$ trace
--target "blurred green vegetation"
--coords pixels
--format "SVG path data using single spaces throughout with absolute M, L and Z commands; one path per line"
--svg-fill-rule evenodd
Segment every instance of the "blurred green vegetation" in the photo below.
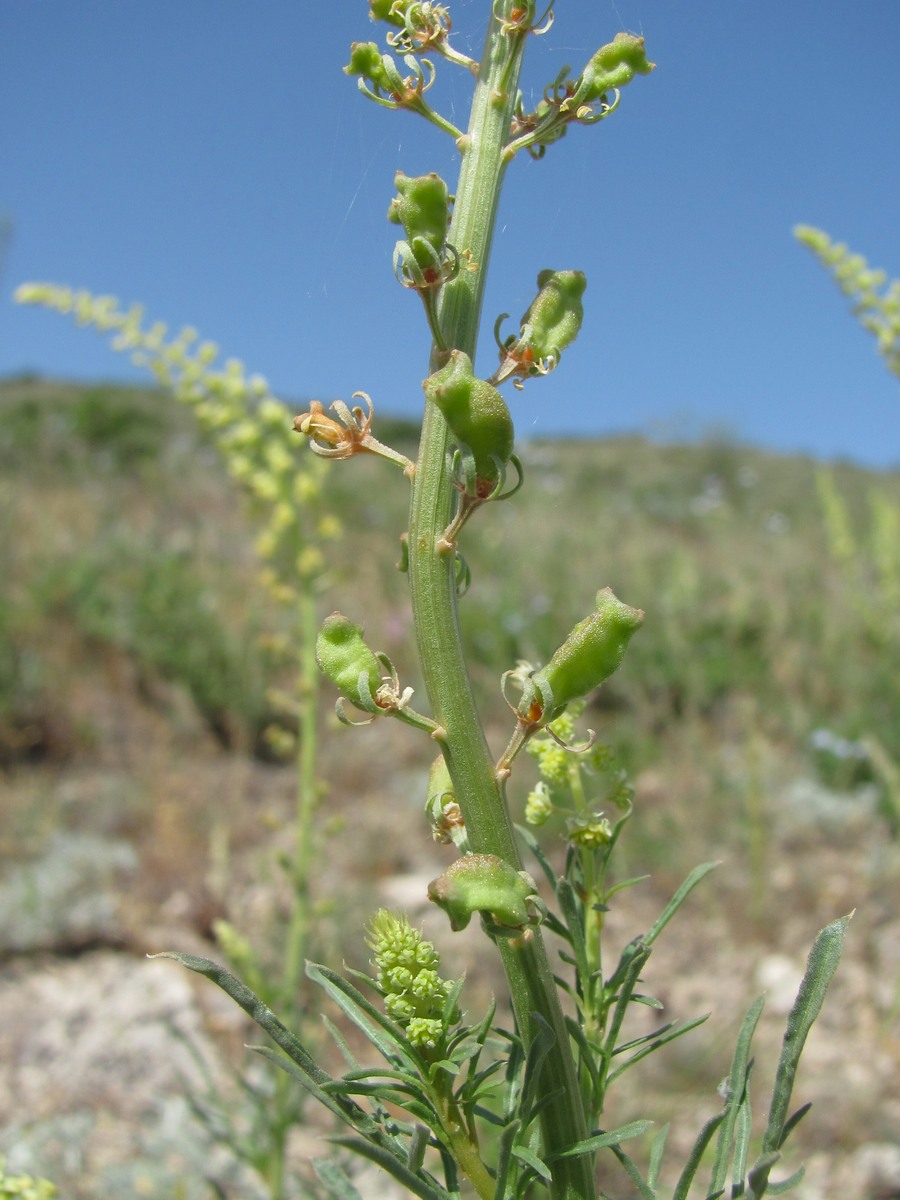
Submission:
M 696 746 L 714 736 L 762 736 L 772 743 L 808 748 L 809 762 L 825 778 L 840 772 L 818 730 L 827 730 L 837 748 L 873 738 L 895 762 L 900 755 L 900 610 L 900 551 L 885 551 L 886 516 L 900 512 L 900 471 L 874 473 L 843 463 L 832 464 L 824 485 L 821 465 L 802 457 L 781 457 L 716 439 L 693 445 L 660 445 L 636 436 L 595 441 L 540 441 L 521 445 L 527 484 L 518 497 L 479 513 L 461 541 L 474 577 L 461 608 L 478 690 L 490 722 L 506 720 L 496 679 L 519 659 L 545 661 L 567 629 L 592 609 L 595 591 L 605 585 L 648 615 L 622 670 L 595 696 L 588 720 L 606 737 L 610 728 L 626 763 L 643 767 L 665 757 L 673 741 Z M 90 659 L 106 656 L 131 669 L 136 690 L 152 699 L 162 686 L 180 688 L 223 746 L 265 753 L 261 730 L 272 721 L 266 691 L 284 681 L 288 616 L 271 611 L 257 579 L 253 526 L 219 458 L 189 414 L 162 392 L 113 386 L 83 387 L 22 377 L 0 384 L 0 763 L 89 753 L 102 733 L 80 722 L 77 679 Z M 405 682 L 416 683 L 403 576 L 395 569 L 406 519 L 407 481 L 379 462 L 334 463 L 329 479 L 331 500 L 348 533 L 336 546 L 321 600 L 323 615 L 337 604 L 395 659 Z M 384 420 L 374 428 L 378 438 L 414 455 L 416 430 L 405 422 Z M 852 538 L 836 541 L 833 496 Z M 864 754 L 852 758 L 853 780 L 869 777 Z

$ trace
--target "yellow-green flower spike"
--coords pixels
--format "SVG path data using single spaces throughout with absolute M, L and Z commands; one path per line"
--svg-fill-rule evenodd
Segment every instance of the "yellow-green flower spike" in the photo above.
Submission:
M 446 1002 L 453 985 L 439 977 L 440 958 L 432 943 L 424 939 L 420 932 L 412 928 L 407 918 L 381 908 L 369 924 L 367 943 L 374 952 L 378 986 L 382 993 L 388 1014 L 406 1029 L 410 1042 L 419 1048 L 430 1050 L 438 1046 L 447 1032 Z

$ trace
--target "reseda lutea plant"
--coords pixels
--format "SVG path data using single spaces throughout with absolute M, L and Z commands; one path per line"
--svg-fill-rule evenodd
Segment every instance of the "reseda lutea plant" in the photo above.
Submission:
M 293 424 L 320 457 L 342 460 L 369 452 L 400 468 L 410 481 L 411 499 L 404 557 L 428 712 L 413 707 L 414 694 L 351 616 L 333 612 L 314 641 L 317 665 L 339 692 L 338 713 L 347 724 L 369 724 L 391 716 L 413 727 L 433 758 L 425 807 L 436 840 L 455 845 L 459 856 L 427 889 L 456 930 L 478 921 L 503 963 L 515 1028 L 489 1010 L 470 1022 L 462 982 L 443 978 L 436 949 L 402 915 L 378 910 L 365 936 L 374 957 L 374 976 L 307 963 L 307 972 L 384 1059 L 382 1066 L 359 1065 L 337 1033 L 348 1067 L 340 1078 L 330 1074 L 260 996 L 213 961 L 182 954 L 169 955 L 219 984 L 276 1043 L 258 1051 L 290 1074 L 345 1127 L 332 1142 L 379 1165 L 412 1195 L 437 1200 L 475 1194 L 483 1200 L 508 1200 L 547 1192 L 555 1200 L 595 1200 L 598 1155 L 619 1164 L 638 1195 L 684 1200 L 703 1167 L 705 1195 L 763 1196 L 785 1140 L 805 1111 L 789 1109 L 797 1061 L 839 957 L 846 919 L 829 926 L 818 937 L 788 1025 L 760 1150 L 751 1155 L 750 1043 L 762 1004 L 754 1003 L 741 1029 L 719 1114 L 703 1127 L 686 1162 L 670 1182 L 664 1180 L 665 1127 L 651 1138 L 646 1171 L 622 1147 L 648 1134 L 649 1119 L 611 1130 L 600 1125 L 612 1084 L 644 1057 L 700 1023 L 664 1024 L 643 1036 L 624 1032 L 633 1004 L 662 1007 L 639 988 L 654 942 L 711 865 L 694 870 L 650 929 L 628 944 L 611 970 L 604 961 L 603 926 L 611 900 L 635 880 L 613 881 L 609 865 L 632 810 L 631 786 L 609 750 L 575 729 L 586 695 L 617 669 L 645 616 L 601 586 L 591 610 L 540 667 L 513 663 L 499 683 L 510 710 L 510 739 L 499 757 L 489 747 L 473 697 L 458 620 L 458 603 L 472 582 L 462 549 L 473 519 L 494 503 L 510 501 L 524 481 L 510 408 L 499 389 L 506 382 L 521 387 L 555 369 L 581 328 L 586 281 L 581 271 L 534 266 L 538 290 L 515 335 L 499 336 L 506 313 L 494 325 L 500 361 L 489 379 L 477 375 L 474 363 L 500 191 L 506 168 L 523 152 L 538 160 L 575 125 L 595 125 L 617 111 L 622 87 L 652 70 L 641 38 L 622 33 L 599 49 L 576 76 L 564 66 L 530 110 L 517 86 L 526 44 L 552 23 L 553 2 L 540 14 L 533 0 L 493 0 L 480 63 L 450 47 L 450 13 L 444 4 L 372 0 L 369 16 L 387 27 L 385 52 L 374 42 L 354 43 L 346 70 L 379 106 L 422 116 L 457 145 L 461 171 L 453 189 L 434 173 L 412 178 L 398 171 L 387 216 L 400 229 L 392 263 L 400 285 L 420 298 L 431 348 L 423 382 L 424 413 L 418 457 L 414 464 L 376 439 L 372 407 L 312 404 Z M 428 94 L 439 62 L 474 76 L 470 121 L 463 131 L 432 107 Z M 535 758 L 541 778 L 526 800 L 527 827 L 515 829 L 506 798 L 522 750 Z M 343 1161 L 313 1163 L 324 1194 L 345 1199 L 360 1195 Z M 532 832 L 552 818 L 564 826 L 566 857 L 560 874 Z M 544 942 L 545 929 L 563 941 L 564 979 L 555 976 Z M 522 847 L 533 859 L 534 876 L 520 861 Z

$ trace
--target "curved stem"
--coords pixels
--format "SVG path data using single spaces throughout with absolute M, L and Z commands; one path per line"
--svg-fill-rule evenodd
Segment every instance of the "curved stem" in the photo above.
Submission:
M 451 518 L 454 490 L 448 459 L 448 429 L 437 406 L 427 403 L 412 498 L 409 537 L 409 570 L 413 611 L 424 680 L 436 720 L 444 732 L 441 743 L 474 852 L 495 854 L 519 868 L 520 864 L 502 781 L 498 779 L 475 705 L 460 638 L 453 555 L 440 539 Z M 526 33 L 504 33 L 496 17 L 491 18 L 474 97 L 468 134 L 459 141 L 463 159 L 448 239 L 478 267 L 464 272 L 441 290 L 439 318 L 446 345 L 463 350 L 474 360 L 486 275 L 504 168 L 503 148 L 508 137 Z M 556 987 L 540 931 L 499 946 L 520 1033 L 528 1045 L 536 1032 L 535 1014 L 550 1026 L 557 1041 L 545 1060 L 542 1090 L 560 1095 L 542 1114 L 543 1152 L 551 1158 L 587 1135 L 575 1068 Z M 596 1195 L 590 1155 L 555 1160 L 551 1193 L 555 1200 L 590 1200 Z M 433 348 L 431 370 L 441 364 L 442 352 Z

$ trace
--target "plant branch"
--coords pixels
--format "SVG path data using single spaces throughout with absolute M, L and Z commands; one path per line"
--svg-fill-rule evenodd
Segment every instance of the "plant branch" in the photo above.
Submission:
M 440 742 L 467 827 L 473 852 L 495 854 L 519 869 L 520 865 L 502 782 L 498 779 L 476 708 L 465 663 L 458 622 L 454 554 L 440 540 L 451 518 L 455 493 L 448 457 L 449 434 L 442 412 L 430 401 L 426 407 L 410 514 L 409 567 L 413 612 L 424 678 L 436 721 L 445 733 Z M 461 139 L 462 165 L 448 240 L 479 269 L 462 272 L 441 290 L 439 316 L 445 344 L 474 358 L 486 276 L 504 169 L 503 148 L 508 140 L 526 32 L 504 32 L 501 21 L 492 16 L 477 82 L 468 133 Z M 559 1092 L 558 1101 L 544 1108 L 541 1120 L 545 1155 L 554 1156 L 553 1200 L 587 1200 L 595 1196 L 591 1156 L 555 1157 L 587 1135 L 574 1063 L 550 965 L 539 929 L 530 935 L 499 945 L 522 1038 L 530 1045 L 540 1017 L 552 1030 L 556 1040 L 545 1061 L 542 1090 Z M 431 371 L 442 365 L 447 356 L 433 347 Z

